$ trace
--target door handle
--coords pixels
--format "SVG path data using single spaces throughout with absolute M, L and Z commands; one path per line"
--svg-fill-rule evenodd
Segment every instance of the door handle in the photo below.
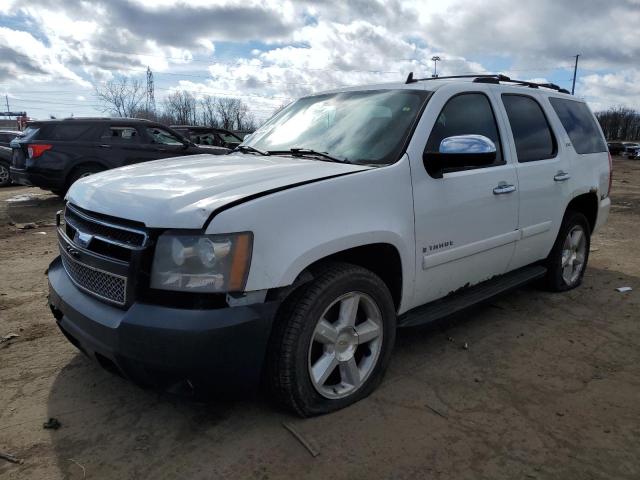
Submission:
M 516 190 L 515 186 L 511 184 L 507 184 L 506 182 L 500 182 L 498 186 L 493 189 L 493 193 L 496 195 L 512 193 Z
M 98 146 L 101 148 L 110 148 L 113 146 L 106 144 L 102 144 Z
M 558 171 L 556 175 L 554 177 L 554 181 L 560 182 L 569 180 L 571 178 L 570 177 L 569 173 L 562 171 Z

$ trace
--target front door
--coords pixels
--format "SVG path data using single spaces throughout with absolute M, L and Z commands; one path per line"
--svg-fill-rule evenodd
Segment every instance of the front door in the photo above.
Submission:
M 414 149 L 411 157 L 414 200 L 416 243 L 416 280 L 414 303 L 419 305 L 444 296 L 466 286 L 472 285 L 506 272 L 519 234 L 517 230 L 518 201 L 516 173 L 509 151 L 504 149 L 503 138 L 500 134 L 500 122 L 496 119 L 494 102 L 488 86 L 482 85 L 474 92 L 456 91 L 464 87 L 447 86 L 436 91 L 430 100 L 424 118 L 437 120 L 418 125 L 426 130 L 415 134 L 426 136 L 425 151 L 438 151 L 440 143 L 444 138 L 461 135 L 481 135 L 493 141 L 496 147 L 496 157 L 493 164 L 481 167 L 445 169 L 442 178 L 431 178 L 424 165 L 421 152 Z

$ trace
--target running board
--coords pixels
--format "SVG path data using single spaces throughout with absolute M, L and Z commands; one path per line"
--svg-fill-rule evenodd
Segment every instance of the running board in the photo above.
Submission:
M 488 280 L 474 286 L 460 290 L 434 302 L 413 309 L 398 317 L 398 327 L 412 327 L 426 324 L 441 319 L 519 287 L 544 276 L 548 270 L 544 267 L 539 265 L 531 265 Z

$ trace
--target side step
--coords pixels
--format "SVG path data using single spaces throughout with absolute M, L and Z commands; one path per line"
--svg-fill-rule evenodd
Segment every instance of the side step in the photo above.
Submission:
M 429 323 L 454 314 L 472 306 L 483 302 L 493 297 L 524 285 L 545 275 L 547 271 L 545 267 L 538 265 L 531 265 L 488 280 L 474 286 L 467 288 L 425 305 L 413 309 L 398 317 L 398 327 L 412 327 Z

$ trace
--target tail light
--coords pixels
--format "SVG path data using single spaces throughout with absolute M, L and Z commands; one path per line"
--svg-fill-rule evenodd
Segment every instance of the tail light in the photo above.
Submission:
M 46 151 L 51 149 L 53 145 L 47 144 L 32 144 L 28 146 L 28 154 L 29 158 L 34 159 L 39 157 Z
M 609 170 L 609 179 L 608 186 L 607 197 L 609 197 L 611 191 L 612 183 L 613 170 L 612 157 L 610 153 L 608 154 Z

